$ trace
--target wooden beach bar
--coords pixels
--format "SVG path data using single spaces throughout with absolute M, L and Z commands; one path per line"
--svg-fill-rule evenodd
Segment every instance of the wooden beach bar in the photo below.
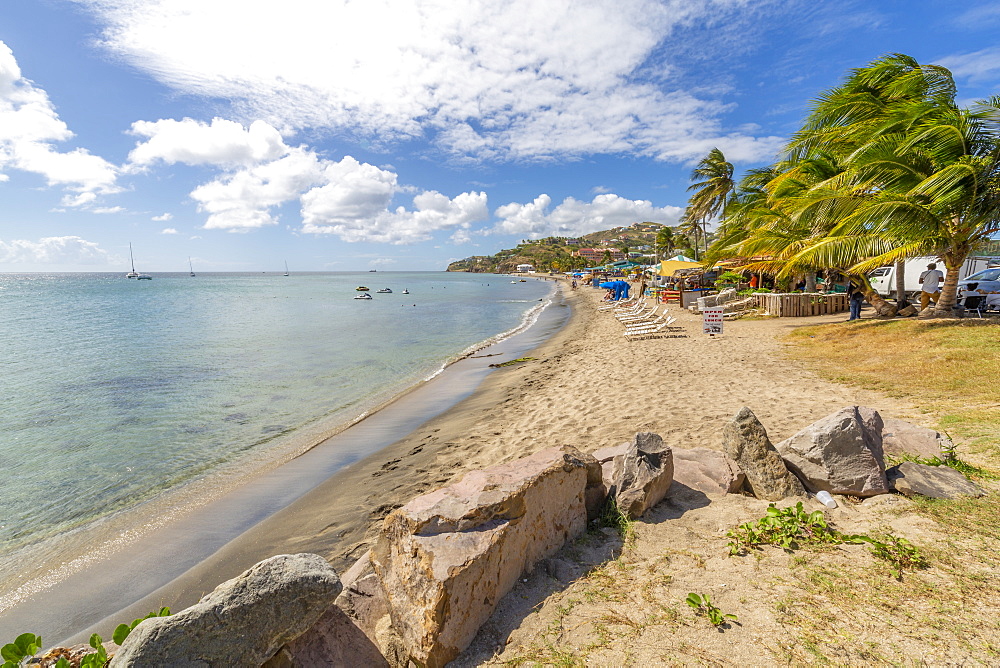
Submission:
M 779 317 L 796 317 L 822 315 L 844 312 L 848 310 L 848 295 L 844 293 L 759 293 L 755 295 L 757 302 L 757 307 L 763 310 L 764 314 Z

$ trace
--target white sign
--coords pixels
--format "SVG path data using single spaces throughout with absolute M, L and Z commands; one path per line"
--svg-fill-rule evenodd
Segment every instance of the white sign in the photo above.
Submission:
M 712 335 L 723 333 L 723 319 L 724 307 L 710 307 L 703 309 L 703 329 L 704 333 Z

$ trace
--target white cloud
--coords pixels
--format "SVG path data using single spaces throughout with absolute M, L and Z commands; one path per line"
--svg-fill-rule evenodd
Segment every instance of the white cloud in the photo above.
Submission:
M 956 78 L 966 78 L 971 82 L 990 83 L 1000 80 L 1000 47 L 993 47 L 966 54 L 957 54 L 938 59 L 935 64 L 949 68 Z
M 264 119 L 280 129 L 324 128 L 352 132 L 384 141 L 428 137 L 457 157 L 504 160 L 564 158 L 599 153 L 638 153 L 669 161 L 699 158 L 705 145 L 725 147 L 727 138 L 757 157 L 771 157 L 780 140 L 727 132 L 719 120 L 728 109 L 715 99 L 700 99 L 679 83 L 667 83 L 675 66 L 667 57 L 674 42 L 688 44 L 679 32 L 694 25 L 724 26 L 732 30 L 762 19 L 758 8 L 785 0 L 622 0 L 615 2 L 448 0 L 327 0 L 284 0 L 279 11 L 247 11 L 245 3 L 234 0 L 76 0 L 90 8 L 103 27 L 103 47 L 181 93 L 231 101 L 245 119 Z M 176 154 L 169 143 L 132 156 L 137 165 Z
M 191 197 L 199 204 L 199 210 L 210 213 L 205 225 L 206 229 L 244 230 L 277 224 L 277 219 L 271 214 L 271 209 L 294 199 L 309 188 L 322 182 L 322 165 L 315 153 L 302 149 L 293 149 L 289 154 L 279 159 L 235 172 L 200 186 L 191 193 Z
M 174 228 L 164 228 L 161 232 L 161 234 L 167 235 L 171 235 L 178 234 L 178 230 Z
M 427 240 L 437 231 L 468 228 L 471 223 L 488 219 L 485 193 L 463 193 L 452 199 L 435 191 L 424 191 L 399 183 L 396 173 L 346 156 L 339 161 L 326 160 L 307 148 L 287 146 L 273 127 L 256 121 L 247 128 L 217 119 L 209 124 L 186 119 L 180 122 L 162 121 L 133 124 L 145 139 L 130 153 L 134 165 L 145 168 L 159 161 L 211 165 L 223 170 L 218 177 L 195 188 L 189 195 L 208 216 L 204 228 L 243 231 L 278 224 L 276 209 L 297 199 L 301 205 L 302 231 L 309 234 L 334 234 L 347 241 L 367 241 L 403 244 Z M 392 205 L 400 194 L 413 194 L 413 209 Z
M 611 191 L 608 187 L 601 185 L 597 185 L 599 186 L 595 186 L 590 190 L 594 194 L 603 194 L 608 193 Z
M 376 268 L 390 266 L 398 263 L 396 259 L 390 258 L 375 258 L 368 262 L 369 266 Z
M 119 206 L 112 207 L 97 207 L 92 209 L 92 212 L 98 214 L 109 214 L 120 213 L 126 211 L 125 207 Z
M 182 120 L 162 119 L 154 122 L 138 121 L 132 124 L 131 134 L 148 138 L 129 153 L 129 162 L 142 168 L 159 160 L 168 164 L 181 163 L 191 165 L 247 165 L 275 159 L 287 153 L 288 149 L 278 131 L 267 123 L 256 121 L 246 128 L 234 121 L 215 118 L 208 124 L 188 118 Z
M 600 194 L 588 203 L 570 197 L 550 211 L 551 197 L 543 193 L 527 204 L 511 203 L 498 208 L 495 214 L 500 220 L 493 229 L 493 233 L 517 235 L 532 238 L 548 236 L 576 236 L 596 231 L 645 221 L 676 225 L 684 208 L 671 206 L 655 207 L 647 200 L 629 200 L 614 194 Z
M 485 193 L 463 193 L 452 199 L 435 191 L 422 192 L 413 198 L 413 210 L 400 206 L 390 210 L 389 202 L 394 191 L 395 176 L 369 165 L 355 164 L 359 169 L 349 181 L 350 188 L 346 189 L 336 182 L 314 189 L 302 197 L 303 232 L 318 234 L 334 234 L 349 242 L 362 241 L 404 244 L 430 240 L 434 232 L 455 228 L 466 228 L 474 222 L 488 219 L 487 197 Z
M 68 193 L 62 200 L 62 205 L 79 207 L 92 203 L 98 195 L 120 192 L 120 188 L 116 186 L 117 170 L 115 166 L 81 148 L 63 152 L 58 151 L 53 144 L 70 140 L 74 135 L 59 117 L 46 92 L 23 77 L 12 51 L 6 44 L 0 41 L 0 170 L 15 169 L 41 175 L 49 185 L 64 188 Z
M 170 213 L 165 213 L 160 215 L 152 217 L 151 220 L 157 222 L 165 222 L 171 220 L 174 216 Z
M 37 241 L 23 240 L 0 241 L 0 262 L 7 264 L 50 265 L 108 265 L 118 260 L 94 242 L 87 241 L 77 236 L 67 236 L 63 237 L 50 237 L 42 238 Z

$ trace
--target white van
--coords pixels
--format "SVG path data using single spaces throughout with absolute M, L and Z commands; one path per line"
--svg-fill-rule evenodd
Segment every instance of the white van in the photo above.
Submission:
M 936 263 L 938 269 L 947 276 L 947 270 L 942 261 L 938 258 L 931 256 L 913 258 L 906 260 L 904 266 L 904 286 L 907 297 L 911 300 L 918 300 L 921 289 L 920 277 L 930 263 Z M 895 266 L 884 266 L 869 272 L 868 277 L 873 288 L 878 294 L 884 297 L 894 297 L 896 288 Z M 997 262 L 999 258 L 977 256 L 967 258 L 960 270 L 959 280 L 963 280 L 969 276 L 985 269 Z

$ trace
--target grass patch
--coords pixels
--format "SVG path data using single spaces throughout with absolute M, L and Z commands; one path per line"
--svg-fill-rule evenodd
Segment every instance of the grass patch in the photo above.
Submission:
M 955 321 L 870 320 L 859 323 L 837 323 L 799 328 L 789 335 L 788 355 L 809 365 L 826 377 L 845 384 L 879 391 L 889 395 L 908 399 L 939 417 L 939 429 L 950 433 L 968 443 L 970 451 L 1000 455 L 1000 401 L 996 392 L 997 379 L 1000 375 L 1000 322 L 964 319 Z

